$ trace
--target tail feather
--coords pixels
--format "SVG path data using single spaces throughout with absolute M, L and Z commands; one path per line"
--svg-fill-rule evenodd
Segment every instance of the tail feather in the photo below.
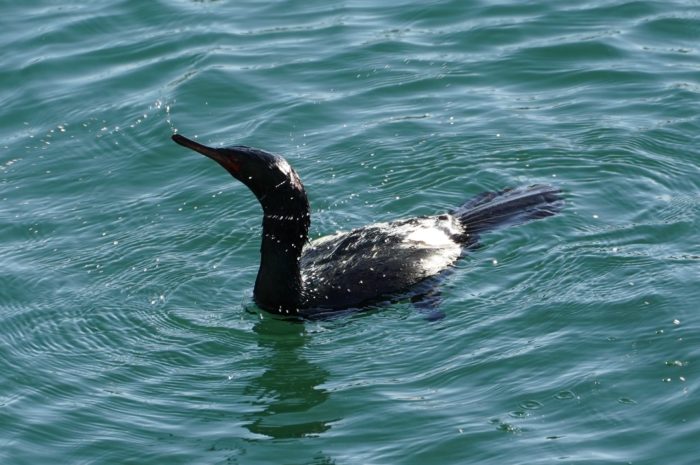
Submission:
M 484 192 L 470 200 L 453 212 L 470 234 L 478 233 L 499 227 L 520 224 L 527 221 L 551 216 L 560 211 L 564 203 L 561 190 L 555 187 L 547 185 L 533 185 L 531 186 L 508 189 L 496 192 Z

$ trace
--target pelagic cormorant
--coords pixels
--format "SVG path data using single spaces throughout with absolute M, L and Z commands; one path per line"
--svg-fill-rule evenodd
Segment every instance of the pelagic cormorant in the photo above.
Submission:
M 298 175 L 285 159 L 262 150 L 244 146 L 212 148 L 176 134 L 171 137 L 175 142 L 213 159 L 253 192 L 263 208 L 261 261 L 254 288 L 254 300 L 258 306 L 272 313 L 308 317 L 346 309 L 359 308 L 406 292 L 422 281 L 450 267 L 460 256 L 464 248 L 475 244 L 479 233 L 501 225 L 518 223 L 555 214 L 562 206 L 561 190 L 547 185 L 540 185 L 482 193 L 450 213 L 373 224 L 347 232 L 338 233 L 308 242 L 310 210 L 304 187 Z

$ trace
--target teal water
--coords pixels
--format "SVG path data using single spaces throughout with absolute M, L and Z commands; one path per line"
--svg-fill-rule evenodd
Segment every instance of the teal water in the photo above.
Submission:
M 4 4 L 0 48 L 0 464 L 25 464 L 697 464 L 700 433 L 700 223 L 700 5 L 696 2 L 585 0 L 577 2 L 455 1 L 187 1 L 51 2 Z M 540 182 L 554 183 L 566 190 L 567 206 L 558 216 L 489 234 L 446 278 L 441 288 L 444 319 L 431 323 L 407 303 L 333 320 L 300 324 L 276 320 L 256 310 L 250 297 L 257 267 L 261 212 L 253 196 L 214 164 L 173 144 L 168 137 L 176 130 L 210 144 L 246 144 L 285 154 L 306 184 L 313 211 L 312 237 L 377 221 L 446 211 L 481 191 Z

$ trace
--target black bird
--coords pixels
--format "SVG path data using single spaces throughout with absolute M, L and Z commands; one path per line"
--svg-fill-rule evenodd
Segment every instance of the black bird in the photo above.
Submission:
M 285 159 L 262 150 L 244 146 L 211 148 L 177 134 L 171 137 L 175 142 L 213 159 L 253 192 L 263 208 L 261 261 L 254 288 L 254 300 L 259 307 L 276 314 L 312 317 L 347 309 L 359 308 L 406 293 L 422 281 L 448 268 L 461 256 L 463 249 L 476 244 L 478 234 L 495 227 L 550 216 L 559 211 L 563 203 L 560 190 L 547 184 L 482 193 L 450 213 L 404 219 L 386 223 L 378 223 L 309 241 L 310 209 L 304 187 L 298 175 Z

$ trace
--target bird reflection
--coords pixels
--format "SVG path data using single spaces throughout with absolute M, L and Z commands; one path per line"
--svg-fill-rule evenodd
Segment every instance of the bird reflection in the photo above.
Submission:
M 259 337 L 259 346 L 269 351 L 260 364 L 268 368 L 245 388 L 244 393 L 256 399 L 252 404 L 263 409 L 245 415 L 246 422 L 244 426 L 253 433 L 275 438 L 295 438 L 318 435 L 330 429 L 332 421 L 338 420 L 328 418 L 328 413 L 316 408 L 322 405 L 329 397 L 328 391 L 320 387 L 327 379 L 329 373 L 300 356 L 300 351 L 308 337 L 303 325 L 268 318 L 259 321 L 254 328 Z

